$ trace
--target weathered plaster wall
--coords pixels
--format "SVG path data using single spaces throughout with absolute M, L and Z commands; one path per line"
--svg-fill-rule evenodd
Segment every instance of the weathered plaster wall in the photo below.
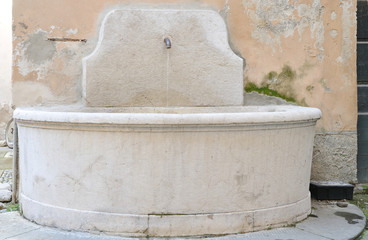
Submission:
M 174 0 L 141 0 L 137 1 L 117 0 L 92 1 L 88 0 L 57 0 L 53 1 L 39 0 L 14 0 L 13 83 L 13 101 L 16 106 L 44 104 L 73 103 L 81 100 L 81 79 L 82 75 L 81 58 L 89 53 L 95 46 L 98 23 L 105 12 L 117 5 L 142 5 L 191 8 L 207 8 L 216 10 L 222 15 L 227 23 L 231 45 L 235 52 L 245 59 L 244 82 L 248 90 L 254 90 L 285 98 L 300 105 L 317 107 L 322 110 L 323 116 L 317 127 L 316 145 L 312 178 L 317 179 L 342 179 L 349 181 L 356 181 L 356 120 L 357 116 L 355 51 L 356 39 L 356 0 L 350 0 L 222 0 L 190 0 L 186 1 Z M 341 148 L 354 150 L 336 154 Z M 336 168 L 326 162 L 335 162 Z M 319 171 L 322 167 L 326 171 Z
M 12 22 L 12 0 L 4 0 L 0 2 L 0 145 L 4 145 L 5 133 L 5 129 L 7 122 L 11 119 L 12 113 L 11 102 L 12 104 L 11 76 L 12 50 L 12 32 L 11 28 Z

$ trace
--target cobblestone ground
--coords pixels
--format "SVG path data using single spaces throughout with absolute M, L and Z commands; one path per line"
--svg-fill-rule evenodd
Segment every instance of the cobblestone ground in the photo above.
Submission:
M 11 185 L 12 187 L 12 170 L 0 170 L 0 183 L 7 183 Z M 18 204 L 14 204 L 11 202 L 3 202 L 2 204 L 3 204 L 0 208 L 0 213 L 3 213 L 13 211 L 18 211 L 19 207 Z M 0 204 L 1 205 L 1 202 Z
M 1 174 L 0 175 L 0 183 L 7 183 L 12 184 L 12 170 L 0 170 Z
M 12 178 L 13 174 L 12 167 L 13 157 L 12 150 L 5 147 L 0 147 L 0 184 L 5 184 L 3 183 L 10 184 L 11 187 L 12 185 Z M 10 202 L 0 202 L 0 213 L 11 211 L 14 211 L 18 209 L 18 205 L 17 204 L 13 204 Z

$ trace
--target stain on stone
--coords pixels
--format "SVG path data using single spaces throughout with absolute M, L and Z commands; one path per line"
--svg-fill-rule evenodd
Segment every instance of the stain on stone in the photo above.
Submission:
M 25 23 L 21 22 L 19 22 L 19 25 L 23 27 L 24 29 L 28 29 L 28 27 Z
M 286 65 L 284 65 L 283 69 L 282 67 L 282 71 L 278 76 L 278 77 L 281 81 L 288 80 L 294 80 L 296 76 L 296 72 L 292 70 L 290 66 Z
M 312 85 L 308 85 L 306 88 L 306 90 L 310 93 L 312 93 L 313 89 L 314 91 L 314 86 Z
M 325 79 L 321 79 L 320 82 L 326 93 L 327 92 L 331 92 L 330 88 L 327 87 Z
M 298 102 L 298 103 L 300 106 L 309 107 L 309 105 L 307 103 L 305 98 L 301 98 L 303 99 Z
M 269 72 L 267 75 L 267 79 L 271 81 L 274 79 L 276 79 L 278 75 L 277 72 L 273 71 Z
M 25 56 L 27 60 L 35 64 L 41 64 L 47 61 L 52 59 L 55 54 L 57 50 L 55 44 L 55 42 L 51 41 L 47 41 L 47 33 L 43 31 L 39 31 L 30 36 L 30 37 L 25 43 L 26 48 L 25 52 Z
M 247 176 L 243 174 L 238 174 L 240 175 L 236 175 L 235 178 L 236 181 L 238 185 L 244 185 L 247 181 Z
M 346 221 L 350 224 L 356 224 L 360 222 L 356 221 L 357 220 L 363 220 L 363 217 L 359 215 L 353 213 L 345 212 L 336 212 L 333 214 L 340 217 L 344 217 Z
M 34 182 L 37 184 L 41 183 L 39 182 L 44 182 L 46 179 L 44 177 L 36 175 L 34 178 Z
M 299 71 L 298 78 L 302 78 L 306 76 L 311 69 L 315 67 L 315 64 L 310 63 L 309 61 L 305 61 L 302 66 L 299 67 L 298 70 Z

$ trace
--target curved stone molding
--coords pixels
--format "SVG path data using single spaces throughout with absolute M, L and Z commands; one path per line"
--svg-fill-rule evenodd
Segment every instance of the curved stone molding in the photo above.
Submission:
M 138 237 L 158 236 L 165 237 L 192 236 L 215 235 L 219 235 L 250 232 L 266 229 L 270 227 L 281 227 L 298 222 L 306 218 L 310 212 L 311 205 L 309 195 L 303 199 L 294 203 L 282 206 L 258 210 L 239 212 L 178 215 L 159 215 L 161 214 L 149 215 L 121 214 L 91 211 L 86 211 L 59 207 L 35 201 L 22 194 L 21 196 L 23 213 L 25 217 L 42 225 L 52 226 L 68 230 L 74 230 L 92 232 L 103 232 L 121 236 Z M 54 222 L 56 216 L 58 218 L 57 223 Z
M 83 95 L 88 106 L 216 106 L 243 105 L 243 60 L 232 52 L 229 46 L 226 26 L 223 20 L 217 12 L 209 10 L 137 9 L 117 9 L 109 12 L 104 18 L 100 28 L 97 46 L 91 54 L 83 59 Z M 171 48 L 167 49 L 164 41 L 165 37 L 171 40 Z
M 20 187 L 22 209 L 25 217 L 38 223 L 73 230 L 97 231 L 128 236 L 195 236 L 211 234 L 229 234 L 264 229 L 270 226 L 280 226 L 293 223 L 306 217 L 310 210 L 309 185 L 315 123 L 321 114 L 318 109 L 289 106 L 269 106 L 261 108 L 175 108 L 169 109 L 145 108 L 140 111 L 114 108 L 117 112 L 99 113 L 87 108 L 84 112 L 68 109 L 16 109 L 14 116 L 18 123 Z

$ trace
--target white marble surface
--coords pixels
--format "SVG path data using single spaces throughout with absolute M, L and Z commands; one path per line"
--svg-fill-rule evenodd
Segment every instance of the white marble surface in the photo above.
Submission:
M 83 59 L 83 93 L 87 106 L 216 106 L 239 105 L 243 104 L 243 60 L 232 52 L 229 46 L 226 26 L 223 19 L 217 12 L 209 10 L 141 9 L 115 9 L 108 13 L 101 24 L 98 43 L 94 51 Z M 170 38 L 172 46 L 169 50 L 164 43 L 165 37 Z
M 257 111 L 249 112 L 229 108 L 221 113 L 218 108 L 201 110 L 194 113 L 182 109 L 183 113 L 111 113 L 71 112 L 19 109 L 15 113 L 18 125 L 20 161 L 21 200 L 24 216 L 39 223 L 67 229 L 89 231 L 95 230 L 127 236 L 189 236 L 212 234 L 225 234 L 245 232 L 294 223 L 306 217 L 310 210 L 309 193 L 309 182 L 315 122 L 320 115 L 319 110 L 292 106 L 262 108 L 268 112 Z M 265 115 L 270 118 L 265 122 Z

